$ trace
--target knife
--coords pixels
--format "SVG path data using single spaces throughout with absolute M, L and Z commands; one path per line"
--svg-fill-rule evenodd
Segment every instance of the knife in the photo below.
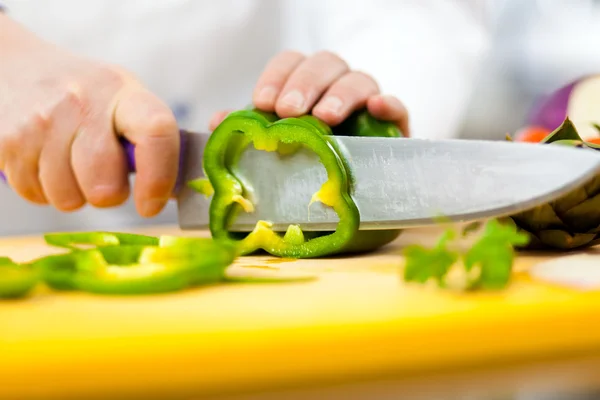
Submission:
M 360 210 L 360 230 L 397 229 L 437 224 L 440 216 L 455 222 L 467 222 L 510 215 L 556 199 L 600 173 L 600 155 L 596 151 L 564 146 L 501 141 L 456 139 L 436 140 L 409 138 L 331 136 L 346 156 L 353 178 L 354 187 L 352 196 Z M 254 213 L 241 213 L 230 227 L 231 231 L 251 231 L 258 220 L 267 220 L 273 223 L 273 230 L 285 231 L 289 224 L 298 224 L 306 231 L 335 230 L 339 218 L 333 210 L 316 202 L 308 207 L 312 196 L 327 179 L 325 170 L 314 153 L 302 150 L 292 157 L 282 159 L 274 152 L 259 151 L 250 146 L 243 154 L 236 170 L 243 181 L 252 183 Z M 181 229 L 208 229 L 210 199 L 183 185 L 178 194 L 178 219 Z M 185 137 L 186 145 L 182 166 L 183 182 L 204 176 L 202 168 L 202 156 L 209 134 L 186 132 Z
M 553 146 L 531 143 L 462 139 L 439 140 L 407 138 L 331 136 L 346 156 L 354 184 L 352 196 L 360 212 L 360 230 L 399 229 L 437 224 L 439 216 L 453 222 L 468 222 L 511 215 L 557 199 L 600 173 L 600 155 L 595 151 L 564 146 Z M 244 181 L 252 183 L 254 212 L 240 214 L 230 227 L 231 231 L 251 231 L 259 219 L 273 222 L 273 229 L 285 231 L 289 224 L 298 224 L 306 231 L 334 231 L 339 220 L 334 210 L 319 203 L 308 206 L 312 196 L 328 178 L 317 156 L 309 151 L 301 150 L 292 157 L 280 158 L 277 153 L 260 151 L 249 146 L 241 157 L 237 172 Z M 208 229 L 210 198 L 194 191 L 184 183 L 204 176 L 202 165 L 203 151 L 210 134 L 182 130 L 179 172 L 176 188 L 179 227 L 184 230 Z M 135 172 L 134 145 L 122 139 L 130 171 Z

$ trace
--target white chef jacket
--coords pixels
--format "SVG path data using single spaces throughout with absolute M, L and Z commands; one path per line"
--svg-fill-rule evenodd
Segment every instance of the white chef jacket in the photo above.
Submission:
M 146 86 L 171 106 L 182 129 L 206 130 L 210 116 L 218 110 L 244 107 L 250 104 L 253 86 L 270 57 L 288 48 L 311 54 L 320 49 L 334 51 L 347 61 L 351 67 L 371 74 L 379 83 L 383 92 L 397 96 L 408 107 L 413 137 L 456 137 L 482 54 L 487 50 L 488 38 L 478 1 L 426 0 L 83 0 L 0 0 L 8 15 L 45 39 L 83 55 L 118 64 L 134 72 Z M 89 206 L 72 213 L 62 213 L 50 207 L 30 204 L 0 184 L 0 235 L 79 229 L 116 229 L 147 223 L 176 223 L 176 205 L 173 200 L 158 217 L 143 219 L 138 216 L 131 200 L 122 206 L 110 209 L 95 209 Z

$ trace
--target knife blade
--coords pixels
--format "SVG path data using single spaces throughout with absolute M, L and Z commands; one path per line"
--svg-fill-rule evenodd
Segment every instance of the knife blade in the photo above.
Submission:
M 353 177 L 354 187 L 352 195 L 360 212 L 360 230 L 398 229 L 436 224 L 440 215 L 451 221 L 466 222 L 510 215 L 556 199 L 600 173 L 600 154 L 580 148 L 500 141 L 454 139 L 436 140 L 409 138 L 354 137 L 336 136 L 332 138 L 345 153 Z M 282 159 L 275 153 L 256 150 L 250 146 L 241 157 L 238 170 L 241 177 L 252 184 L 254 213 L 241 213 L 231 227 L 232 231 L 251 231 L 258 220 L 272 221 L 274 230 L 284 231 L 289 224 L 299 224 L 304 231 L 334 230 L 339 219 L 333 209 L 316 202 L 309 207 L 311 197 L 327 179 L 326 172 L 315 154 L 303 149 L 292 157 Z M 210 199 L 183 184 L 177 198 L 179 227 L 185 230 L 208 229 Z M 203 149 L 210 134 L 186 132 L 181 174 L 183 182 L 204 176 L 202 165 Z

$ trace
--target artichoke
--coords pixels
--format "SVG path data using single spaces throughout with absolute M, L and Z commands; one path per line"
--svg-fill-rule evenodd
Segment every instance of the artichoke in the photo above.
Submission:
M 515 224 L 518 229 L 528 234 L 530 238 L 527 248 L 566 250 L 588 247 L 600 243 L 600 174 L 581 186 L 558 199 L 551 202 L 508 217 L 507 221 Z M 564 145 L 580 147 L 584 149 L 591 149 L 600 150 L 600 145 L 583 140 L 568 116 L 559 127 L 538 142 L 543 144 Z

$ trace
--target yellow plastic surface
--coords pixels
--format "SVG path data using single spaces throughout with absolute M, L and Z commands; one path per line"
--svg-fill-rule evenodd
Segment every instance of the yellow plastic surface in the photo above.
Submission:
M 317 280 L 303 283 L 231 284 L 198 288 L 174 294 L 131 297 L 113 297 L 80 293 L 57 293 L 41 288 L 28 299 L 0 302 L 0 399 L 112 398 L 115 393 L 127 398 L 149 398 L 153 396 L 183 394 L 196 395 L 260 389 L 332 380 L 351 380 L 363 377 L 415 373 L 431 368 L 439 369 L 583 351 L 600 352 L 600 290 L 581 291 L 532 281 L 525 272 L 536 263 L 559 255 L 520 255 L 515 266 L 515 278 L 509 289 L 496 293 L 453 294 L 433 288 L 403 284 L 399 274 L 401 245 L 410 242 L 432 243 L 440 231 L 413 230 L 375 254 L 322 260 L 280 260 L 269 257 L 243 257 L 232 270 L 248 269 L 260 273 L 300 272 L 319 275 Z M 51 251 L 40 237 L 28 238 L 8 238 L 0 240 L 0 253 L 24 261 Z M 144 230 L 152 234 L 181 233 L 171 227 Z

